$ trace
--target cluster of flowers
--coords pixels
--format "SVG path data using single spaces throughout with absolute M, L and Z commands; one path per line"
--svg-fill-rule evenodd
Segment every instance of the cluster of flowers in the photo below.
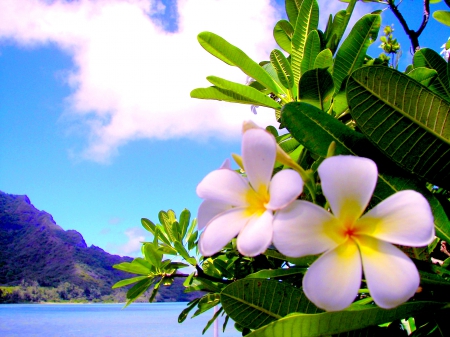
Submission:
M 328 202 L 330 211 L 310 202 L 298 199 L 303 189 L 303 181 L 296 171 L 287 168 L 272 176 L 277 154 L 280 150 L 273 135 L 260 128 L 250 128 L 244 132 L 242 143 L 242 161 L 246 177 L 232 170 L 227 162 L 219 169 L 208 174 L 197 187 L 197 193 L 203 200 L 198 212 L 198 225 L 200 230 L 204 229 L 199 241 L 200 252 L 206 257 L 217 253 L 237 235 L 237 248 L 242 255 L 253 256 L 263 253 L 272 244 L 283 254 L 292 257 L 322 254 L 309 268 L 303 279 L 303 291 L 314 304 L 328 311 L 337 311 L 348 307 L 354 300 L 360 288 L 363 273 L 371 296 L 376 304 L 383 308 L 393 308 L 408 300 L 417 291 L 420 281 L 419 273 L 413 262 L 394 244 L 414 247 L 427 246 L 434 238 L 434 228 L 432 212 L 426 199 L 419 193 L 409 190 L 396 193 L 363 214 L 374 192 L 378 176 L 376 164 L 370 159 L 351 156 L 336 156 L 325 159 L 318 168 L 322 191 Z

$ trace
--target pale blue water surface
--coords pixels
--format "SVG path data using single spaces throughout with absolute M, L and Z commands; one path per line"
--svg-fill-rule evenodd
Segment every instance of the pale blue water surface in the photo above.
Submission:
M 194 337 L 202 336 L 202 331 L 207 322 L 213 315 L 212 309 L 204 314 L 191 319 L 192 314 L 180 325 L 177 320 L 179 313 L 186 307 L 186 303 L 136 303 L 122 310 L 124 304 L 0 304 L 0 337 L 7 337 L 21 336 L 34 337 L 130 337 L 136 336 L 165 337 Z M 230 320 L 224 333 L 222 333 L 223 316 L 221 318 L 219 329 L 219 337 L 236 337 L 242 335 L 234 329 L 234 323 Z M 213 337 L 213 325 L 203 336 Z

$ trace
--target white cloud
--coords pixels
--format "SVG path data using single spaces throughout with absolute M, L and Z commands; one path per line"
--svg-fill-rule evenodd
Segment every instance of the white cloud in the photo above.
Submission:
M 213 137 L 226 138 L 238 137 L 243 119 L 252 119 L 262 126 L 275 123 L 272 110 L 259 109 L 256 116 L 252 114 L 249 106 L 233 105 L 221 102 L 191 99 L 189 93 L 193 88 L 209 86 L 205 76 L 215 75 L 239 82 L 244 83 L 247 77 L 237 69 L 224 64 L 201 48 L 196 39 L 198 33 L 205 30 L 215 32 L 242 49 L 256 61 L 268 59 L 269 51 L 275 47 L 272 37 L 272 28 L 280 16 L 269 0 L 178 0 L 178 31 L 169 33 L 162 28 L 160 19 L 151 19 L 152 14 L 161 14 L 165 6 L 158 0 L 81 0 L 77 1 L 1 0 L 2 9 L 0 15 L 0 39 L 10 39 L 23 46 L 38 46 L 49 43 L 55 44 L 73 57 L 74 67 L 66 78 L 73 91 L 68 100 L 67 114 L 71 119 L 81 123 L 87 132 L 87 146 L 81 155 L 86 158 L 97 161 L 107 161 L 120 146 L 134 139 L 145 138 L 163 139 L 184 137 L 197 138 Z M 334 1 L 331 9 L 328 1 L 323 7 L 327 12 L 336 10 Z
M 242 120 L 255 118 L 249 107 L 191 99 L 189 93 L 193 88 L 210 86 L 205 77 L 213 74 L 244 83 L 246 78 L 237 68 L 231 68 L 209 54 L 198 43 L 196 37 L 199 32 L 206 30 L 215 32 L 242 48 L 255 60 L 266 59 L 270 51 L 271 31 L 278 15 L 268 0 L 178 0 L 179 17 L 178 31 L 171 33 L 163 30 L 157 21 L 150 18 L 153 10 L 162 11 L 161 4 L 155 0 L 84 0 L 69 2 L 58 0 L 48 3 L 37 0 L 2 0 L 2 10 L 0 14 L 0 38 L 9 39 L 26 46 L 38 46 L 48 43 L 54 43 L 72 56 L 74 67 L 67 80 L 74 91 L 68 100 L 70 117 L 82 122 L 89 131 L 88 146 L 83 155 L 88 158 L 99 161 L 107 160 L 120 145 L 137 138 L 152 138 L 163 139 L 183 137 L 235 137 L 239 135 Z M 255 119 L 260 125 L 273 123 L 273 114 L 260 112 Z
M 112 251 L 122 256 L 141 256 L 141 250 L 142 242 L 145 241 L 145 233 L 143 229 L 139 227 L 132 227 L 125 230 L 124 232 L 128 239 L 127 242 L 121 245 L 111 244 L 107 245 L 108 251 Z

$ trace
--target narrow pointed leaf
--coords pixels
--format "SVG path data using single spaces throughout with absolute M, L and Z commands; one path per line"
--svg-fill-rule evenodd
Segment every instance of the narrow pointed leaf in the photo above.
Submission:
M 363 65 L 365 56 L 368 48 L 373 41 L 376 41 L 381 22 L 381 18 L 379 15 L 369 14 L 364 16 L 355 24 L 350 33 L 337 52 L 333 70 L 333 78 L 336 90 L 340 90 L 341 85 L 345 77 Z
M 325 68 L 329 70 L 330 71 L 332 71 L 333 63 L 333 57 L 332 53 L 330 49 L 323 49 L 317 56 L 314 62 L 314 68 Z
M 270 60 L 273 67 L 276 71 L 279 79 L 282 85 L 287 89 L 291 89 L 294 85 L 294 80 L 292 70 L 290 65 L 288 61 L 282 52 L 276 49 L 271 52 L 270 56 Z
M 222 306 L 220 309 L 216 311 L 212 318 L 208 321 L 205 327 L 202 332 L 202 334 L 204 334 L 214 322 L 223 311 L 223 310 Z
M 183 240 L 185 238 L 189 225 L 191 214 L 189 210 L 185 209 L 181 212 L 180 216 L 179 223 L 181 230 L 181 240 Z
M 135 283 L 144 279 L 146 279 L 149 277 L 147 276 L 140 276 L 132 278 L 122 280 L 115 283 L 112 287 L 112 289 L 114 289 L 122 287 L 130 284 Z
M 291 65 L 294 76 L 295 83 L 299 82 L 301 71 L 301 63 L 304 55 L 306 40 L 308 36 L 311 31 L 317 29 L 319 18 L 319 9 L 318 4 L 316 0 L 304 0 L 301 5 L 299 13 L 299 17 L 303 19 L 297 21 L 295 27 L 295 31 L 292 38 L 291 53 L 291 59 L 292 57 Z
M 229 284 L 221 293 L 220 300 L 225 311 L 235 322 L 245 327 L 256 329 L 273 321 L 281 318 L 290 313 L 295 312 L 316 313 L 322 311 L 308 300 L 301 289 L 292 286 L 286 283 L 272 280 L 260 279 L 242 279 Z
M 273 80 L 261 66 L 246 55 L 243 51 L 231 44 L 221 37 L 211 32 L 203 32 L 198 35 L 198 40 L 202 47 L 216 57 L 232 66 L 236 66 L 242 70 L 246 74 L 260 83 L 275 93 L 279 93 L 279 89 L 276 85 Z
M 164 281 L 165 278 L 163 276 L 155 285 L 153 289 L 150 297 L 149 300 L 150 303 L 153 302 L 158 292 L 159 288 Z
M 414 174 L 438 186 L 450 189 L 450 103 L 406 75 L 388 67 L 380 66 L 371 66 L 358 69 L 352 73 L 347 83 L 347 97 L 352 116 L 361 130 L 371 142 L 387 156 L 405 170 Z
M 319 35 L 317 30 L 312 30 L 308 35 L 305 45 L 304 54 L 303 58 L 301 62 L 301 74 L 304 74 L 305 72 L 314 68 L 314 64 L 317 57 L 321 50 L 321 43 Z
M 227 90 L 213 86 L 214 87 L 202 88 L 198 88 L 191 91 L 190 96 L 193 98 L 223 101 L 227 102 L 243 104 L 260 106 L 262 104 L 259 102 L 251 99 L 247 97 L 230 90 Z
M 411 317 L 420 312 L 433 312 L 445 306 L 438 302 L 427 302 L 416 302 L 406 303 L 394 309 L 387 310 L 371 306 L 358 306 L 361 307 L 337 312 L 326 312 L 314 315 L 310 314 L 293 314 L 265 326 L 247 335 L 249 337 L 276 337 L 280 336 L 287 337 L 312 337 L 325 336 L 347 332 L 394 321 L 394 320 Z
M 140 281 L 127 291 L 126 298 L 127 296 L 127 302 L 125 306 L 125 307 L 132 303 L 135 300 L 147 290 L 153 284 L 154 280 L 154 278 L 148 278 Z
M 269 97 L 263 94 L 257 90 L 249 86 L 226 80 L 218 77 L 212 76 L 208 76 L 207 78 L 209 82 L 222 89 L 232 91 L 243 97 L 245 97 L 250 101 L 257 102 L 256 104 L 276 109 L 280 109 L 280 105 L 275 101 Z
M 180 314 L 178 318 L 178 323 L 180 323 L 184 322 L 186 318 L 187 318 L 189 313 L 197 304 L 200 300 L 200 298 L 196 298 L 198 299 L 195 299 L 191 302 L 188 303 L 188 307 L 183 310 Z
M 417 51 L 414 55 L 413 62 L 414 68 L 420 67 L 424 67 L 436 70 L 438 74 L 436 80 L 428 88 L 448 101 L 450 101 L 450 92 L 449 77 L 447 73 L 447 63 L 438 53 L 431 49 L 424 48 Z
M 303 74 L 300 80 L 299 85 L 299 94 L 298 96 L 300 101 L 308 103 L 315 106 L 323 111 L 327 111 L 330 106 L 332 97 L 334 93 L 334 86 L 333 79 L 331 75 L 327 69 L 322 69 L 318 68 L 316 69 L 310 70 Z
M 194 266 L 198 263 L 197 262 L 195 258 L 189 256 L 189 254 L 183 245 L 183 244 L 178 241 L 175 241 L 174 244 L 175 249 L 177 249 L 178 253 L 189 263 Z
M 278 45 L 284 50 L 290 54 L 291 52 L 291 43 L 292 37 L 294 33 L 294 29 L 290 22 L 285 20 L 281 20 L 279 21 L 278 21 L 274 28 L 273 33 L 274 38 Z

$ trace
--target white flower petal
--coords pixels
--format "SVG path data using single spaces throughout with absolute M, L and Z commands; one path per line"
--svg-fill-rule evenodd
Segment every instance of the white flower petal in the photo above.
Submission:
M 411 246 L 424 246 L 429 244 L 434 238 L 435 233 L 433 216 L 427 200 L 418 192 L 406 190 L 398 192 L 381 202 L 367 213 L 359 220 L 357 225 L 363 233 L 382 240 L 396 244 Z
M 394 246 L 383 241 L 366 236 L 362 236 L 358 240 L 360 244 L 360 249 L 365 277 L 371 295 L 377 305 L 387 309 L 395 307 L 403 303 L 413 296 L 418 288 L 420 281 L 420 276 L 414 264 L 404 253 Z
M 230 160 L 228 157 L 227 160 L 226 158 L 220 167 L 220 169 L 226 169 L 231 170 L 231 165 Z
M 274 175 L 270 183 L 269 190 L 270 200 L 266 207 L 271 210 L 278 210 L 284 208 L 297 198 L 302 192 L 303 188 L 303 181 L 298 173 L 293 170 L 287 169 L 281 171 Z
M 245 171 L 250 182 L 255 191 L 266 193 L 268 188 L 274 166 L 276 154 L 276 142 L 273 136 L 264 130 L 262 129 L 249 129 L 243 134 L 242 147 L 242 157 Z
M 254 216 L 246 225 L 241 231 L 238 236 L 237 243 L 237 247 L 240 253 L 245 256 L 256 256 L 264 252 L 272 242 L 272 236 L 273 230 L 272 228 L 273 216 L 271 211 L 266 211 L 260 216 Z
M 198 218 L 198 229 L 201 230 L 206 227 L 209 221 L 219 214 L 233 207 L 229 204 L 214 200 L 209 199 L 204 201 L 199 205 L 197 220 Z
M 273 224 L 273 244 L 282 254 L 293 257 L 298 257 L 308 255 L 315 255 L 336 247 L 338 238 L 333 239 L 332 228 L 337 225 L 337 221 L 334 216 L 329 213 L 322 208 L 309 202 L 296 200 L 283 210 L 276 212 Z
M 209 173 L 199 184 L 196 191 L 198 196 L 203 199 L 210 199 L 236 206 L 243 206 L 247 204 L 246 197 L 247 192 L 250 188 L 247 181 L 236 172 L 231 170 L 223 169 L 219 169 Z
M 245 216 L 245 210 L 242 208 L 233 208 L 222 213 L 209 222 L 202 234 L 199 241 L 199 250 L 203 256 L 210 256 L 218 252 L 235 237 L 236 237 L 241 230 L 249 220 L 250 218 Z
M 323 192 L 329 203 L 334 215 L 344 222 L 353 222 L 362 215 L 370 200 L 376 184 L 378 175 L 376 164 L 371 160 L 366 158 L 351 156 L 336 156 L 325 159 L 318 169 L 319 175 L 321 180 Z
M 315 305 L 328 311 L 338 311 L 346 308 L 354 301 L 360 287 L 362 272 L 360 255 L 356 244 L 352 240 L 348 240 L 344 243 L 332 250 L 327 252 L 313 263 L 305 275 L 303 282 L 303 290 L 310 301 L 312 301 Z

